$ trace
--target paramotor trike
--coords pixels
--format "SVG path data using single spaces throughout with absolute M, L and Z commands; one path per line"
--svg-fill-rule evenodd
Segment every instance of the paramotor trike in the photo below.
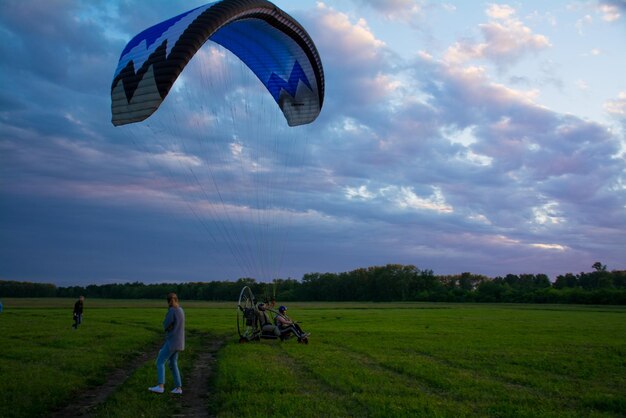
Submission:
M 268 312 L 278 316 L 282 314 L 270 308 L 268 304 L 260 303 L 258 304 L 251 290 L 248 286 L 244 286 L 240 294 L 237 307 L 237 328 L 239 336 L 239 342 L 242 343 L 264 339 L 277 339 L 284 340 L 290 338 L 293 333 L 289 330 L 281 330 L 275 323 L 268 327 L 268 320 L 262 318 L 267 318 Z M 308 344 L 308 334 L 298 336 L 298 343 Z M 264 321 L 266 326 L 261 325 Z

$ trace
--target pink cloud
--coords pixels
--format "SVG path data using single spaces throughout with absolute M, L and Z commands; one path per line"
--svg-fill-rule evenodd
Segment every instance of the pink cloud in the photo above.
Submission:
M 337 11 L 323 3 L 319 3 L 316 12 L 318 29 L 316 33 L 316 43 L 331 51 L 332 55 L 344 61 L 344 65 L 357 68 L 367 65 L 375 64 L 381 59 L 385 43 L 375 37 L 365 20 L 361 18 L 356 23 L 352 23 L 348 15 Z
M 536 52 L 551 47 L 549 39 L 543 35 L 533 33 L 532 29 L 524 25 L 522 21 L 515 17 L 515 11 L 512 7 L 505 5 L 492 5 L 485 11 L 491 20 L 487 23 L 479 25 L 484 42 L 475 42 L 471 40 L 458 41 L 446 50 L 444 57 L 445 61 L 452 64 L 463 64 L 469 61 L 484 59 L 492 61 L 502 67 L 518 60 L 526 54 Z

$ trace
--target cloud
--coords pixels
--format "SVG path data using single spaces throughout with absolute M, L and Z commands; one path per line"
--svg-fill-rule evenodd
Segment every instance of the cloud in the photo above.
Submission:
M 366 5 L 383 14 L 387 19 L 405 21 L 407 22 L 419 17 L 423 14 L 423 10 L 425 6 L 422 1 L 410 0 L 358 0 L 359 4 Z
M 531 247 L 533 247 L 544 250 L 548 250 L 565 251 L 568 249 L 564 246 L 559 244 L 555 244 L 537 243 L 533 243 L 535 244 L 530 244 Z
M 342 59 L 348 70 L 358 69 L 379 62 L 384 52 L 385 43 L 377 39 L 370 29 L 365 19 L 359 19 L 353 24 L 347 14 L 336 11 L 323 3 L 318 3 L 314 18 L 319 35 L 316 42 L 329 48 L 330 59 Z
M 535 223 L 541 225 L 555 225 L 562 224 L 565 220 L 562 215 L 562 211 L 559 210 L 559 203 L 556 201 L 550 201 L 545 203 L 540 206 L 533 208 L 534 220 Z
M 492 81 L 484 69 L 477 67 L 460 68 L 422 53 L 415 62 L 411 74 L 402 74 L 403 86 L 396 93 L 393 106 L 382 109 L 389 123 L 373 125 L 359 114 L 345 125 L 342 150 L 333 149 L 325 161 L 328 183 L 340 188 L 343 196 L 331 195 L 316 206 L 316 210 L 332 218 L 350 221 L 350 231 L 356 231 L 361 224 L 382 240 L 405 241 L 404 249 L 409 253 L 443 257 L 444 248 L 456 257 L 467 261 L 481 256 L 452 243 L 452 238 L 467 234 L 463 242 L 472 242 L 484 250 L 500 254 L 527 254 L 529 259 L 540 257 L 541 251 L 575 258 L 590 250 L 574 238 L 578 230 L 584 228 L 586 236 L 615 243 L 620 241 L 616 236 L 603 238 L 590 214 L 594 209 L 602 211 L 605 224 L 618 228 L 625 199 L 612 191 L 620 182 L 619 140 L 600 125 L 552 111 L 536 104 L 536 91 L 517 90 Z M 333 158 L 333 154 L 350 155 L 351 159 Z
M 626 11 L 626 5 L 624 1 L 618 0 L 600 0 L 598 7 L 604 21 L 609 22 L 615 22 L 621 19 Z
M 461 130 L 471 127 L 472 141 L 454 146 L 490 158 L 490 165 L 473 167 L 475 175 L 463 178 L 450 176 L 451 170 L 449 164 L 439 172 L 448 172 L 449 179 L 459 183 L 455 188 L 450 182 L 440 186 L 455 209 L 467 208 L 469 213 L 482 215 L 496 226 L 503 227 L 509 223 L 503 211 L 513 211 L 522 216 L 511 223 L 566 227 L 588 222 L 584 201 L 595 207 L 596 203 L 607 198 L 614 202 L 605 211 L 605 218 L 617 228 L 618 216 L 625 198 L 611 191 L 620 183 L 621 172 L 619 155 L 620 143 L 619 138 L 611 135 L 602 125 L 555 113 L 534 103 L 531 95 L 493 83 L 482 71 L 469 69 L 461 70 L 445 63 L 425 60 L 417 63 L 421 78 L 428 81 L 424 87 L 430 98 L 428 104 L 433 108 L 439 123 Z M 472 193 L 465 196 L 460 191 L 472 189 Z M 551 214 L 556 207 L 560 208 L 558 214 Z M 437 164 L 447 164 L 437 160 Z M 490 185 L 483 189 L 480 185 Z
M 375 199 L 379 199 L 381 208 L 386 207 L 388 211 L 433 211 L 439 213 L 453 213 L 453 208 L 446 202 L 440 187 L 432 187 L 432 193 L 428 196 L 420 196 L 414 191 L 413 187 L 389 185 L 380 187 L 375 191 L 370 191 L 366 185 L 362 185 L 358 187 L 345 187 L 345 193 L 346 197 L 351 200 L 359 200 L 363 202 L 370 202 Z
M 385 189 L 383 193 L 386 194 L 390 191 L 396 196 L 392 199 L 398 207 L 402 209 L 419 210 L 428 210 L 440 213 L 452 213 L 453 209 L 445 200 L 440 187 L 433 187 L 433 192 L 430 196 L 424 197 L 417 195 L 410 187 L 402 187 L 398 190 L 395 190 L 395 188 Z
M 487 23 L 479 25 L 485 42 L 477 43 L 470 39 L 458 41 L 448 48 L 444 55 L 444 60 L 449 63 L 457 65 L 466 63 L 470 61 L 484 59 L 496 63 L 500 68 L 504 68 L 517 61 L 527 54 L 536 53 L 551 46 L 549 39 L 545 35 L 536 34 L 515 16 L 516 11 L 510 5 L 490 5 L 485 12 L 491 20 Z
M 604 107 L 605 111 L 611 115 L 618 117 L 626 117 L 626 92 L 620 92 L 617 98 L 608 100 L 605 102 Z
M 317 47 L 323 57 L 323 63 L 326 70 L 327 85 L 332 87 L 321 116 L 322 121 L 326 118 L 358 117 L 363 120 L 376 121 L 381 115 L 378 106 L 392 96 L 398 85 L 393 76 L 395 64 L 398 60 L 385 43 L 375 36 L 365 19 L 351 20 L 347 14 L 338 11 L 323 3 L 320 3 L 304 18 L 310 33 L 314 33 Z M 335 120 L 334 123 L 338 126 L 344 123 L 340 120 Z M 333 98 L 342 98 L 341 102 Z
M 504 4 L 490 4 L 486 10 L 487 16 L 493 19 L 506 21 L 511 19 L 516 12 L 514 8 L 508 5 Z
M 624 180 L 620 138 L 602 125 L 538 105 L 538 91 L 496 82 L 479 60 L 494 62 L 501 67 L 549 47 L 549 41 L 526 26 L 509 5 L 489 5 L 485 12 L 489 21 L 481 26 L 482 41 L 460 40 L 447 51 L 458 59 L 440 59 L 422 52 L 406 63 L 373 31 L 376 25 L 323 3 L 297 16 L 315 40 L 323 61 L 328 86 L 323 112 L 314 124 L 270 137 L 271 151 L 259 153 L 259 117 L 279 126 L 274 106 L 261 116 L 255 112 L 260 101 L 268 97 L 254 95 L 254 79 L 235 79 L 225 88 L 227 75 L 237 73 L 223 50 L 205 47 L 156 114 L 140 127 L 113 128 L 110 123 L 110 79 L 123 43 L 139 30 L 175 13 L 170 2 L 155 2 L 138 15 L 135 3 L 54 1 L 40 7 L 35 1 L 8 1 L 1 4 L 0 29 L 10 38 L 0 48 L 14 60 L 0 63 L 6 88 L 0 93 L 0 178 L 1 227 L 7 232 L 0 241 L 0 273 L 17 271 L 31 248 L 62 276 L 95 277 L 94 267 L 77 263 L 75 272 L 54 262 L 70 254 L 81 260 L 106 254 L 112 262 L 95 266 L 103 276 L 142 279 L 145 265 L 154 266 L 150 277 L 206 279 L 207 270 L 224 272 L 216 279 L 235 278 L 242 272 L 232 253 L 242 249 L 243 224 L 255 220 L 261 232 L 283 220 L 290 228 L 286 272 L 294 277 L 320 269 L 336 271 L 387 262 L 412 263 L 441 272 L 472 271 L 488 274 L 528 270 L 556 273 L 603 253 L 605 263 L 623 258 Z M 404 15 L 423 16 L 425 2 L 365 2 L 389 19 L 402 21 Z M 604 107 L 614 117 L 623 118 L 626 100 L 621 92 Z M 211 102 L 206 100 L 201 70 L 212 68 Z M 141 258 L 140 266 L 129 266 L 131 257 Z M 123 251 L 114 251 L 116 242 L 124 242 Z M 94 237 L 103 237 L 105 248 Z M 53 42 L 39 42 L 44 35 Z M 28 55 L 32 49 L 41 59 Z M 284 242 L 275 234 L 273 242 Z
M 47 1 L 43 4 L 27 1 L 6 0 L 0 6 L 0 26 L 3 30 L 5 41 L 0 49 L 3 56 L 7 56 L 9 47 L 11 59 L 2 61 L 1 67 L 5 68 L 5 74 L 10 74 L 17 65 L 22 72 L 30 73 L 75 91 L 95 92 L 99 83 L 93 80 L 104 80 L 109 77 L 107 63 L 114 58 L 104 41 L 104 28 L 100 23 L 81 15 L 81 8 L 78 3 L 64 0 Z M 18 78 L 15 83 L 21 83 Z
M 599 1 L 581 2 L 570 3 L 567 7 L 568 11 L 585 13 L 584 16 L 577 20 L 575 25 L 580 35 L 582 35 L 584 28 L 593 24 L 595 20 L 593 16 L 598 17 L 600 22 L 606 22 L 612 24 L 621 21 L 626 14 L 626 3 L 621 0 L 597 0 Z

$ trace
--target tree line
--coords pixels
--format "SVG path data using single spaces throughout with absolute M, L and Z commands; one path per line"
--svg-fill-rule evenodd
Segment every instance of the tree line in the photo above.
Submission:
M 139 299 L 160 299 L 170 292 L 175 292 L 184 300 L 236 301 L 243 286 L 249 286 L 258 299 L 275 300 L 280 302 L 299 301 L 368 301 L 379 302 L 402 301 L 465 302 L 551 303 L 605 304 L 626 305 L 626 270 L 608 271 L 605 265 L 597 262 L 592 267 L 594 271 L 560 275 L 552 283 L 545 274 L 510 274 L 493 278 L 468 272 L 455 275 L 435 275 L 432 270 L 421 270 L 412 265 L 389 264 L 384 266 L 374 266 L 341 273 L 306 273 L 301 280 L 291 279 L 276 279 L 270 283 L 260 282 L 250 278 L 243 278 L 236 281 L 223 281 L 145 284 L 140 282 L 81 286 L 58 287 L 53 284 L 11 281 L 0 281 L 0 297 L 77 297 L 81 295 L 92 298 Z

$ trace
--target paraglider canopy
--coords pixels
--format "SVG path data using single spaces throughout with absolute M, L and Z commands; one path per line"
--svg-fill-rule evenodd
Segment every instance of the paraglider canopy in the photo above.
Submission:
M 140 32 L 129 41 L 122 51 L 111 84 L 112 123 L 116 126 L 127 125 L 124 129 L 153 173 L 148 186 L 159 184 L 164 202 L 177 209 L 182 202 L 201 228 L 196 228 L 202 236 L 211 238 L 217 245 L 211 249 L 216 258 L 229 252 L 241 277 L 279 278 L 290 218 L 298 212 L 297 203 L 301 188 L 297 183 L 305 178 L 301 175 L 311 123 L 319 115 L 324 99 L 324 75 L 319 55 L 313 42 L 303 27 L 285 12 L 266 0 L 223 0 L 204 5 L 165 20 Z
M 207 4 L 166 20 L 145 30 L 134 37 L 122 51 L 111 87 L 112 107 L 112 123 L 117 126 L 145 120 L 158 109 L 183 69 L 207 40 L 214 41 L 229 50 L 248 66 L 265 86 L 281 110 L 290 127 L 305 124 L 315 120 L 320 112 L 324 97 L 324 75 L 318 52 L 309 35 L 297 21 L 273 4 L 264 0 L 224 0 Z

